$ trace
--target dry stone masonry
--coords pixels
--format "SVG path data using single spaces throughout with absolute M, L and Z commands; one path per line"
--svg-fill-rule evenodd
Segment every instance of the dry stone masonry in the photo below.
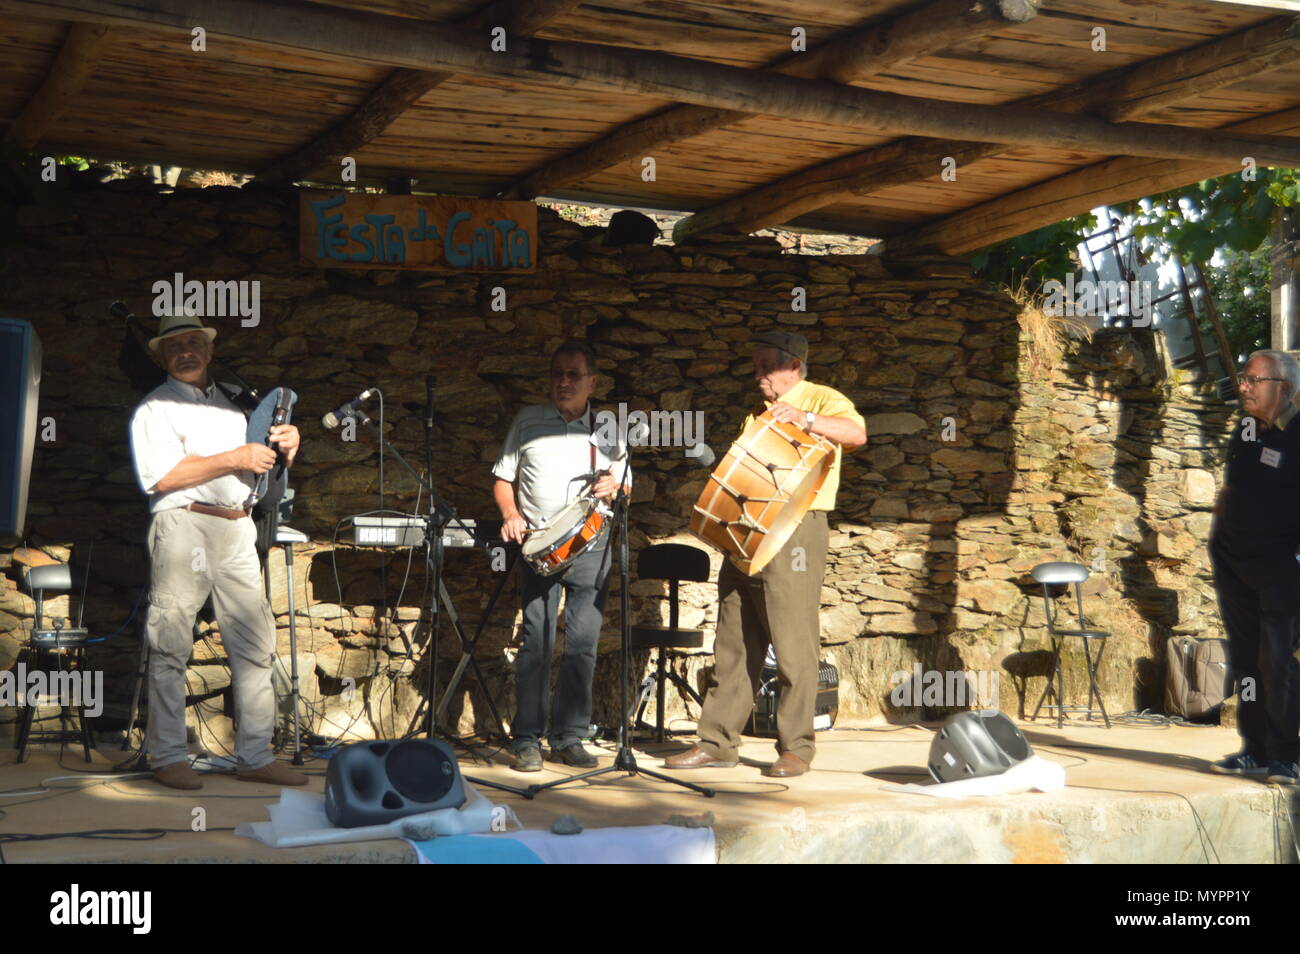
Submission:
M 299 654 L 313 728 L 325 735 L 405 733 L 424 688 L 424 554 L 355 548 L 337 530 L 340 519 L 379 508 L 428 507 L 397 464 L 381 459 L 364 432 L 348 442 L 320 428 L 319 415 L 368 386 L 382 387 L 384 429 L 410 461 L 423 462 L 424 376 L 437 376 L 434 482 L 463 515 L 492 519 L 490 467 L 511 417 L 523 403 L 544 400 L 549 352 L 567 336 L 587 337 L 597 349 L 602 406 L 704 412 L 706 442 L 722 453 L 758 400 L 746 343 L 755 332 L 781 327 L 809 336 L 811 377 L 849 394 L 868 421 L 869 445 L 846 459 L 822 600 L 823 651 L 841 670 L 841 713 L 905 720 L 939 716 L 952 708 L 895 693 L 898 672 L 969 671 L 1010 714 L 1033 708 L 1047 669 L 1043 606 L 1027 571 L 1046 559 L 1071 559 L 1093 567 L 1085 598 L 1091 624 L 1114 633 L 1100 676 L 1111 712 L 1159 705 L 1164 641 L 1173 633 L 1218 634 L 1205 545 L 1231 414 L 1195 380 L 1170 371 L 1157 339 L 1144 332 L 1112 332 L 1069 344 L 1059 362 L 1043 364 L 1017 322 L 1017 306 L 952 262 L 887 262 L 875 255 L 792 255 L 771 237 L 733 237 L 680 246 L 607 247 L 600 228 L 580 226 L 542 208 L 540 261 L 536 274 L 482 275 L 312 269 L 297 260 L 296 195 L 290 190 L 211 188 L 166 194 L 132 183 L 81 187 L 66 204 L 12 209 L 22 240 L 4 245 L 3 313 L 33 321 L 46 349 L 40 415 L 55 420 L 55 439 L 38 446 L 33 473 L 28 544 L 56 558 L 93 556 L 86 616 L 93 630 L 113 637 L 94 652 L 111 695 L 101 724 L 120 727 L 126 712 L 147 578 L 145 502 L 132 475 L 125 431 L 136 396 L 115 363 L 123 331 L 106 313 L 115 298 L 148 315 L 153 281 L 172 278 L 261 281 L 261 319 L 255 328 L 218 318 L 217 356 L 255 383 L 296 388 L 304 447 L 292 476 L 298 503 L 292 523 L 312 538 L 296 555 Z M 632 515 L 633 552 L 654 541 L 692 542 L 685 528 L 706 474 L 670 447 L 641 454 Z M 200 731 L 219 744 L 224 678 L 219 632 L 207 623 L 191 673 Z M 498 578 L 486 553 L 449 550 L 446 581 L 464 625 L 472 631 Z M 490 693 L 509 714 L 515 609 L 511 584 L 478 649 Z M 22 555 L 0 550 L 0 667 L 12 666 L 34 607 L 19 586 Z M 699 683 L 711 662 L 714 586 L 687 583 L 682 625 L 706 628 L 705 650 L 675 663 Z M 618 599 L 610 598 L 597 677 L 597 721 L 616 720 Z M 664 585 L 632 581 L 633 611 L 640 620 L 667 620 Z M 281 653 L 289 653 L 284 564 L 277 552 L 269 563 Z M 485 723 L 484 687 L 471 685 L 456 705 L 466 727 Z M 1083 701 L 1083 659 L 1071 659 L 1066 694 Z M 444 619 L 440 666 L 443 679 L 459 647 Z M 695 715 L 674 697 L 673 717 Z M 796 288 L 804 289 L 805 310 L 793 310 Z

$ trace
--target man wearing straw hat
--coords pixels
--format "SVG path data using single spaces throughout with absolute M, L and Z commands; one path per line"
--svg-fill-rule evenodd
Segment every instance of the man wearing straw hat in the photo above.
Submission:
M 699 722 L 699 744 L 663 763 L 671 769 L 719 768 L 736 766 L 742 729 L 751 712 L 768 645 L 775 650 L 781 689 L 777 715 L 778 758 L 765 772 L 771 777 L 795 777 L 808 771 L 815 750 L 813 724 L 818 678 L 820 592 L 829 537 L 828 512 L 834 508 L 843 448 L 851 450 L 866 443 L 865 422 L 848 398 L 833 388 L 806 381 L 808 342 L 802 335 L 774 330 L 754 336 L 754 375 L 768 413 L 778 421 L 792 423 L 837 445 L 831 468 L 810 509 L 779 553 L 759 572 L 749 577 L 725 560 L 718 578 L 719 610 L 715 641 L 715 669 Z M 741 432 L 753 422 L 758 412 L 745 419 Z
M 274 621 L 262 587 L 254 523 L 246 506 L 255 476 L 269 471 L 276 462 L 276 452 L 262 444 L 247 442 L 246 417 L 208 377 L 216 331 L 189 314 L 163 315 L 158 335 L 149 341 L 149 351 L 169 376 L 136 407 L 130 422 L 131 445 L 137 481 L 148 496 L 152 517 L 147 540 L 151 557 L 151 588 L 145 635 L 150 649 L 149 678 L 148 752 L 155 777 L 162 785 L 191 791 L 203 786 L 188 760 L 185 719 L 186 673 L 196 615 L 210 594 L 231 666 L 236 713 L 238 779 L 282 785 L 305 785 L 307 778 L 276 761 L 269 748 L 277 710 L 270 671 L 276 647 Z M 296 427 L 281 425 L 271 429 L 270 438 L 291 465 L 300 444 Z

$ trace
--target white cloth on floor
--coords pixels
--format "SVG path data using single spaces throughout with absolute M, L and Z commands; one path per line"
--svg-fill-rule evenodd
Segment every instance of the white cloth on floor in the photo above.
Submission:
M 945 798 L 1018 794 L 1030 791 L 1051 792 L 1065 787 L 1065 770 L 1060 764 L 1040 758 L 1036 755 L 1014 765 L 1002 774 L 929 785 L 912 783 L 886 786 L 884 790 Z
M 511 807 L 491 803 L 469 783 L 465 782 L 466 801 L 458 808 L 449 808 L 405 816 L 384 825 L 344 828 L 334 826 L 326 815 L 324 795 L 288 788 L 283 788 L 279 803 L 268 806 L 270 821 L 239 824 L 234 834 L 251 838 L 272 847 L 297 847 L 309 845 L 403 838 L 415 825 L 435 835 L 469 834 L 522 828 Z

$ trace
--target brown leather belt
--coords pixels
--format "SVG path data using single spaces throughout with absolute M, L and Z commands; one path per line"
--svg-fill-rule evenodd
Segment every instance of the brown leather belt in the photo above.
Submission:
M 184 509 L 201 514 L 219 517 L 231 520 L 237 520 L 249 516 L 249 511 L 224 508 L 201 503 L 189 503 Z

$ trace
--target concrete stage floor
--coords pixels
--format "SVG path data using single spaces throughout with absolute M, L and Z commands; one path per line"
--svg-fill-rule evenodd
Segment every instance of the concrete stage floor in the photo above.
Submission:
M 681 773 L 686 778 L 720 788 L 712 800 L 650 779 L 617 773 L 540 795 L 534 800 L 484 789 L 489 798 L 511 805 L 527 828 L 547 828 L 559 814 L 576 814 L 587 828 L 664 823 L 671 815 L 713 812 L 720 862 L 941 863 L 1270 863 L 1295 861 L 1296 790 L 1207 773 L 1208 762 L 1238 749 L 1235 728 L 1065 725 L 1020 723 L 1037 754 L 1066 766 L 1066 790 L 954 801 L 888 791 L 890 783 L 929 782 L 924 766 L 932 729 L 861 722 L 820 734 L 815 770 L 800 778 L 783 781 L 762 777 L 759 769 L 775 757 L 770 740 L 748 739 L 738 768 Z M 205 808 L 208 830 L 266 819 L 266 805 L 279 799 L 277 789 L 210 774 L 201 793 L 175 792 L 146 779 L 51 781 L 49 795 L 0 797 L 0 834 L 159 827 L 185 830 L 153 841 L 109 841 L 74 838 L 3 845 L 5 860 L 12 863 L 171 862 L 413 862 L 415 852 L 398 840 L 296 849 L 272 849 L 225 831 L 190 832 L 195 807 Z M 55 749 L 34 749 L 26 764 L 15 764 L 12 749 L 0 755 L 0 790 L 6 793 L 33 790 L 52 777 L 107 769 L 124 754 L 106 746 L 89 767 L 71 746 L 59 758 Z M 552 766 L 528 777 L 513 773 L 500 755 L 497 765 L 461 761 L 466 773 L 509 783 L 541 782 L 577 772 Z M 645 768 L 658 768 L 660 758 L 685 746 L 685 742 L 638 745 L 638 761 Z M 313 791 L 322 791 L 325 761 L 307 764 Z M 612 751 L 600 752 L 602 765 L 610 764 Z

